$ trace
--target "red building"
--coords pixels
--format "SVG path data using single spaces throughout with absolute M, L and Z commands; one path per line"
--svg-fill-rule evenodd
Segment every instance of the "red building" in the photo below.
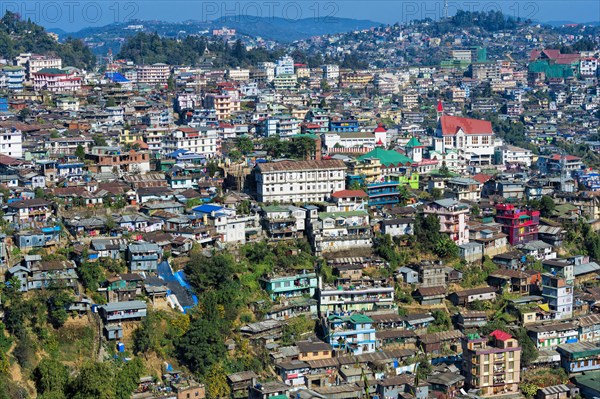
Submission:
M 533 210 L 523 210 L 509 204 L 498 204 L 496 207 L 496 222 L 502 226 L 502 232 L 508 235 L 509 244 L 514 246 L 528 242 L 533 240 L 537 240 L 538 236 L 538 231 L 540 212 Z

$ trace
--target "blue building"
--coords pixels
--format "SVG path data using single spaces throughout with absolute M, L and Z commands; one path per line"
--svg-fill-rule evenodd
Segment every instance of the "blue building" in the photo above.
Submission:
M 368 204 L 370 206 L 381 206 L 389 204 L 395 204 L 399 203 L 399 183 L 396 181 L 388 181 L 386 182 L 374 183 L 366 185 L 366 191 L 369 197 Z
M 568 374 L 600 370 L 600 345 L 592 342 L 578 342 L 576 343 L 562 344 L 557 347 L 557 351 L 560 353 L 561 361 L 561 365 Z
M 359 132 L 359 124 L 357 120 L 351 120 L 334 120 L 330 121 L 329 128 L 331 132 Z
M 4 75 L 6 83 L 6 89 L 13 91 L 23 91 L 23 84 L 25 77 L 25 68 L 18 66 L 4 66 L 2 69 L 2 74 Z
M 350 316 L 346 315 L 331 315 L 326 319 L 325 334 L 326 339 L 331 346 L 336 350 L 349 352 L 356 355 L 375 352 L 376 348 L 376 341 L 375 328 L 373 324 L 373 320 L 369 317 L 359 313 L 355 313 Z
M 151 243 L 139 243 L 135 244 L 129 244 L 127 251 L 127 260 L 131 272 L 143 271 L 152 272 L 156 271 L 162 255 L 162 250 L 158 245 Z

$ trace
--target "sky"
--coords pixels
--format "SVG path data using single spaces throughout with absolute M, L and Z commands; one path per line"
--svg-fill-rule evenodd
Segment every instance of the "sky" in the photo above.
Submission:
M 191 19 L 205 21 L 224 16 L 243 15 L 256 15 L 264 17 L 278 17 L 290 19 L 290 24 L 301 18 L 315 18 L 327 23 L 327 17 L 340 17 L 371 20 L 384 23 L 406 22 L 413 19 L 436 18 L 442 15 L 444 0 L 238 0 L 95 0 L 68 0 L 12 1 L 0 0 L 0 9 L 3 13 L 7 10 L 14 11 L 48 28 L 58 28 L 71 32 L 90 26 L 101 26 L 116 22 L 125 22 L 133 19 L 144 20 L 182 21 Z M 459 9 L 477 11 L 500 10 L 505 14 L 544 22 L 553 21 L 593 22 L 600 21 L 600 0 L 500 0 L 490 1 L 468 0 L 448 0 L 449 15 L 453 14 Z

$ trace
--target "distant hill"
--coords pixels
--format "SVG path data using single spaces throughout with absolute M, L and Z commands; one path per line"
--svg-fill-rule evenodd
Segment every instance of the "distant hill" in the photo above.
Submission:
M 180 22 L 146 21 L 136 20 L 125 23 L 115 23 L 100 27 L 88 27 L 75 32 L 66 32 L 60 28 L 51 30 L 58 34 L 61 40 L 71 37 L 85 39 L 93 38 L 108 40 L 115 38 L 125 38 L 134 35 L 138 30 L 131 28 L 135 26 L 143 26 L 142 31 L 149 33 L 155 32 L 164 37 L 176 37 L 180 34 L 196 34 L 225 26 L 236 29 L 240 34 L 286 43 L 315 36 L 347 32 L 379 26 L 381 23 L 374 21 L 332 17 L 322 18 L 308 18 L 296 20 L 277 18 L 246 16 L 235 16 L 231 17 L 224 17 L 211 21 L 206 22 L 193 20 Z
M 350 31 L 367 29 L 381 25 L 381 23 L 368 20 L 359 20 L 333 17 L 329 18 L 308 18 L 296 20 L 292 20 L 281 18 L 254 17 L 252 16 L 238 16 L 231 18 L 225 17 L 212 21 L 212 25 L 216 27 L 225 26 L 236 29 L 239 33 L 251 36 L 285 43 L 308 38 L 314 36 L 350 32 Z
M 590 26 L 588 25 L 595 26 L 600 26 L 600 21 L 588 22 L 577 22 L 565 20 L 558 20 L 554 21 L 547 21 L 542 23 L 553 27 L 560 27 L 564 25 L 574 24 L 581 25 L 585 25 Z

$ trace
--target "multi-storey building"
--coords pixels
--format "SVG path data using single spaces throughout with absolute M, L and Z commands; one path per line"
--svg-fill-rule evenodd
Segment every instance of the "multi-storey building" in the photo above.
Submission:
M 93 147 L 91 154 L 86 154 L 86 159 L 93 160 L 93 165 L 90 165 L 90 170 L 94 169 L 99 173 L 110 173 L 118 170 L 124 173 L 147 173 L 150 169 L 150 154 L 145 151 L 135 152 L 137 151 L 121 152 L 120 147 Z
M 508 204 L 496 204 L 496 222 L 502 226 L 502 233 L 507 234 L 509 244 L 514 246 L 538 239 L 538 232 L 540 212 L 535 210 L 520 209 L 514 205 Z
M 273 85 L 276 90 L 291 90 L 297 88 L 297 76 L 292 74 L 281 74 L 276 76 L 273 80 Z
M 339 66 L 335 64 L 328 64 L 322 66 L 323 75 L 323 79 L 330 80 L 335 80 L 339 79 L 340 74 L 339 71 Z
M 600 370 L 600 345 L 589 342 L 578 342 L 576 343 L 562 344 L 558 346 L 557 350 L 560 354 L 562 368 L 569 374 L 579 373 Z
M 34 73 L 46 68 L 55 69 L 62 69 L 62 61 L 60 58 L 34 54 L 21 54 L 26 57 L 21 60 L 26 60 L 24 64 L 19 63 L 18 65 L 24 65 L 26 69 L 26 80 L 32 80 Z
M 136 70 L 137 83 L 155 85 L 166 85 L 170 75 L 170 66 L 166 64 L 162 63 L 158 63 L 150 65 L 137 65 Z
M 302 237 L 305 231 L 306 209 L 301 208 L 290 205 L 286 206 L 273 205 L 262 207 L 262 223 L 264 229 L 271 240 L 297 239 Z
M 358 312 L 350 316 L 330 315 L 325 321 L 325 335 L 330 345 L 336 350 L 343 352 L 348 352 L 357 355 L 368 353 L 374 353 L 377 347 L 376 331 L 371 318 Z
M 598 70 L 598 63 L 599 65 L 598 59 L 591 57 L 589 58 L 585 58 L 581 59 L 579 69 L 580 73 L 582 77 L 596 77 Z
M 372 245 L 372 234 L 369 222 L 369 215 L 367 211 L 361 210 L 356 211 L 340 212 L 325 212 L 319 213 L 316 220 L 311 219 L 309 231 L 309 239 L 316 254 L 320 255 L 324 253 L 363 248 L 370 248 Z
M 127 260 L 129 268 L 132 272 L 144 271 L 147 272 L 155 272 L 162 257 L 162 250 L 157 244 L 149 243 L 135 243 L 129 245 L 127 249 Z
M 530 167 L 532 163 L 533 155 L 531 151 L 526 149 L 510 145 L 503 145 L 498 147 L 497 147 L 495 155 L 495 163 L 498 164 L 508 166 L 515 166 L 519 165 L 521 166 Z
M 434 147 L 437 152 L 444 153 L 450 150 L 456 150 L 471 161 L 469 163 L 480 165 L 491 165 L 492 163 L 496 145 L 501 145 L 496 141 L 491 122 L 487 121 L 446 115 L 442 115 L 439 119 L 437 128 L 434 134 Z
M 500 79 L 500 64 L 493 62 L 477 62 L 470 65 L 472 78 L 479 81 L 490 81 Z
M 527 327 L 527 334 L 532 339 L 538 350 L 551 350 L 556 349 L 557 345 L 574 342 L 577 342 L 578 338 L 578 330 L 576 324 L 569 322 L 556 322 L 551 324 L 544 324 Z
M 550 310 L 555 313 L 555 319 L 559 320 L 571 318 L 573 314 L 573 286 L 567 283 L 564 278 L 548 273 L 542 274 L 542 296 L 545 300 Z
M 240 111 L 241 107 L 239 99 L 233 96 L 229 95 L 209 93 L 204 97 L 204 106 L 209 109 L 214 109 L 218 120 L 230 119 L 233 114 Z
M 3 87 L 9 90 L 18 92 L 23 90 L 23 83 L 25 79 L 26 75 L 24 68 L 19 66 L 2 66 L 3 83 Z
M 288 75 L 293 75 L 294 73 L 294 61 L 292 57 L 288 56 L 284 56 L 278 60 L 275 69 L 275 76 Z
M 63 93 L 77 91 L 81 89 L 81 77 L 75 76 L 72 71 L 54 68 L 45 68 L 37 71 L 32 74 L 34 85 L 34 89 L 37 91 L 46 91 L 54 93 Z
M 186 150 L 193 153 L 202 154 L 209 158 L 214 157 L 217 152 L 217 134 L 216 129 L 209 127 L 200 127 L 196 128 L 186 127 L 181 127 L 176 130 L 171 132 L 163 138 L 162 151 L 166 154 L 179 150 Z
M 446 274 L 445 267 L 441 264 L 435 264 L 427 262 L 422 262 L 424 263 L 419 264 L 417 269 L 418 271 L 418 277 L 419 287 L 427 288 L 428 287 L 446 287 Z
M 470 334 L 463 342 L 463 372 L 465 376 L 465 382 L 468 387 L 480 390 L 483 396 L 490 396 L 518 392 L 520 380 L 521 358 L 521 348 L 517 340 L 509 334 L 499 330 L 495 330 L 490 334 L 489 339 L 475 334 Z
M 329 312 L 340 312 L 363 311 L 395 309 L 394 296 L 394 286 L 364 286 L 359 282 L 353 281 L 352 285 L 332 286 L 320 286 L 317 291 L 317 297 L 319 304 L 319 311 L 323 316 Z
M 234 81 L 248 81 L 250 78 L 250 70 L 248 69 L 234 68 L 236 69 L 229 69 L 227 72 L 228 79 Z
M 313 296 L 318 285 L 317 277 L 315 273 L 310 273 L 304 272 L 299 274 L 262 277 L 259 281 L 262 287 L 270 296 L 272 300 L 276 300 L 279 297 L 284 297 L 286 298 L 307 295 L 311 297 Z
M 5 155 L 16 158 L 22 158 L 23 154 L 22 145 L 22 132 L 15 128 L 10 129 L 4 128 L 0 133 L 0 154 Z
M 321 202 L 329 198 L 332 193 L 344 189 L 345 185 L 346 169 L 345 163 L 340 160 L 310 160 L 308 161 L 283 161 L 258 164 L 256 168 L 256 177 L 258 201 L 268 203 L 276 201 L 286 203 Z
M 440 223 L 440 232 L 446 234 L 459 245 L 469 242 L 469 228 L 467 222 L 468 222 L 470 209 L 468 205 L 459 202 L 452 199 L 444 199 L 430 202 L 422 209 L 425 214 L 432 214 L 438 216 Z

